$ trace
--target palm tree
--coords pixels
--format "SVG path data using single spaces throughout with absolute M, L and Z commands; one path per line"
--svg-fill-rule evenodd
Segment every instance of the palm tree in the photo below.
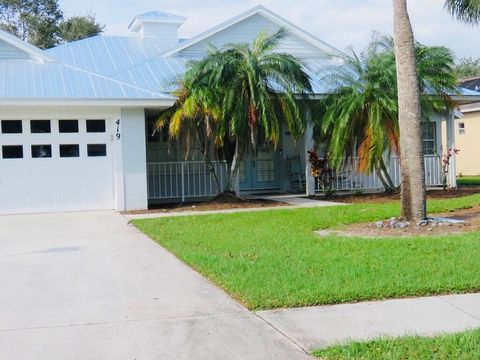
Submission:
M 417 75 L 414 38 L 407 7 L 407 0 L 393 0 L 394 14 L 394 37 L 396 61 L 399 115 L 400 139 L 400 158 L 402 170 L 401 183 L 401 216 L 410 221 L 419 221 L 426 218 L 426 197 L 425 174 L 421 135 L 421 119 L 420 90 Z
M 195 87 L 193 84 L 196 74 L 194 70 L 187 71 L 183 78 L 179 83 L 179 88 L 172 93 L 177 99 L 174 106 L 162 112 L 155 125 L 156 131 L 168 126 L 169 137 L 174 140 L 179 139 L 183 134 L 187 142 L 187 153 L 189 147 L 194 140 L 198 141 L 201 146 L 204 159 L 213 177 L 216 186 L 219 191 L 222 188 L 217 175 L 211 158 L 215 141 L 216 128 L 220 114 L 220 110 L 217 105 L 218 99 L 215 92 L 209 87 L 197 80 Z
M 424 177 L 424 161 L 421 146 L 420 124 L 421 120 L 420 91 L 416 74 L 415 41 L 407 7 L 407 0 L 393 0 L 394 18 L 394 29 L 395 51 L 397 63 L 397 74 L 399 105 L 400 142 L 402 170 L 402 195 L 401 200 L 402 216 L 409 220 L 421 220 L 426 218 L 426 193 Z M 480 21 L 480 0 L 445 0 L 445 8 L 462 21 L 473 23 Z
M 397 118 L 397 106 L 395 84 L 392 80 L 392 65 L 387 52 L 379 52 L 376 39 L 366 51 L 358 55 L 352 50 L 351 55 L 342 55 L 343 67 L 331 71 L 326 80 L 332 87 L 332 92 L 319 104 L 323 111 L 315 111 L 320 116 L 315 119 L 315 134 L 320 134 L 316 141 L 326 143 L 330 165 L 338 170 L 355 156 L 359 157 L 358 171 L 368 173 L 376 171 L 384 187 L 387 192 L 394 191 L 394 186 L 384 161 L 384 153 L 398 152 L 399 132 Z
M 450 13 L 456 17 L 461 21 L 474 24 L 480 22 L 480 0 L 445 0 L 445 7 Z
M 321 135 L 318 140 L 326 143 L 331 165 L 338 169 L 355 156 L 359 157 L 359 171 L 369 173 L 375 170 L 387 193 L 393 191 L 395 186 L 388 172 L 385 160 L 387 154 L 394 153 L 398 155 L 399 145 L 398 107 L 394 50 L 392 37 L 379 37 L 374 33 L 374 38 L 366 50 L 358 55 L 353 50 L 351 55 L 343 55 L 343 67 L 331 71 L 326 80 L 333 88 L 332 92 L 321 104 L 323 111 L 318 111 L 321 117 L 317 119 L 315 133 Z M 439 112 L 454 106 L 449 94 L 456 92 L 456 80 L 454 72 L 454 54 L 445 47 L 428 47 L 417 43 L 415 49 L 418 66 L 417 70 L 421 96 L 422 120 L 427 122 L 434 111 Z
M 240 165 L 247 151 L 256 152 L 258 132 L 260 128 L 271 146 L 277 146 L 280 138 L 281 127 L 284 122 L 295 139 L 304 131 L 305 123 L 301 103 L 312 90 L 309 76 L 304 70 L 301 62 L 292 55 L 276 52 L 279 43 L 286 35 L 285 29 L 281 29 L 271 36 L 265 31 L 260 32 L 252 44 L 233 44 L 222 49 L 210 48 L 208 54 L 201 60 L 193 65 L 190 74 L 192 80 L 187 83 L 195 96 L 206 88 L 209 99 L 207 108 L 213 107 L 220 109 L 219 117 L 215 117 L 215 132 L 205 133 L 206 137 L 212 140 L 222 157 L 227 163 L 226 192 L 234 192 Z

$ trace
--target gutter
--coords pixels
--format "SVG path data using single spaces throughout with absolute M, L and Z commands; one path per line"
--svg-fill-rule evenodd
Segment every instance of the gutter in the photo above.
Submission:
M 112 106 L 125 108 L 132 107 L 148 107 L 155 108 L 160 107 L 164 108 L 173 106 L 176 100 L 177 99 L 173 98 L 153 99 L 84 99 L 37 99 L 33 98 L 27 99 L 0 99 L 0 107 L 5 106 L 56 106 L 54 107 L 63 106 Z

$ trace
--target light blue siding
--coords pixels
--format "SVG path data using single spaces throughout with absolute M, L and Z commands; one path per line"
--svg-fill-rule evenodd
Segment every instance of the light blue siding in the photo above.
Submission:
M 29 58 L 29 55 L 26 53 L 13 46 L 12 45 L 0 40 L 0 59 L 24 59 Z
M 260 31 L 266 30 L 270 33 L 274 33 L 280 29 L 280 26 L 260 15 L 256 14 L 202 41 L 195 44 L 180 52 L 179 57 L 196 58 L 201 57 L 205 55 L 205 50 L 209 43 L 217 47 L 221 47 L 227 44 L 234 43 L 248 43 L 252 42 Z M 293 34 L 289 34 L 282 41 L 278 49 L 279 52 L 285 52 L 303 58 L 321 58 L 329 55 L 319 49 L 314 47 Z

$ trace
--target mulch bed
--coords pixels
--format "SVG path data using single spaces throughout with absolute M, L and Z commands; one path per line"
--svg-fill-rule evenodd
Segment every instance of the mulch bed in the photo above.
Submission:
M 124 213 L 129 215 L 137 214 L 160 213 L 182 212 L 201 211 L 213 211 L 217 210 L 240 209 L 272 207 L 287 206 L 288 204 L 280 202 L 263 199 L 239 199 L 233 200 L 230 198 L 216 198 L 210 201 L 196 203 L 174 204 L 152 204 L 148 210 L 130 211 Z
M 355 224 L 336 229 L 331 229 L 322 230 L 315 232 L 320 236 L 327 236 L 334 235 L 350 237 L 379 238 L 401 237 L 422 236 L 439 236 L 459 234 L 470 232 L 480 231 L 480 206 L 475 206 L 471 208 L 458 210 L 442 214 L 435 214 L 432 218 L 448 218 L 465 221 L 465 224 L 439 224 L 424 226 L 418 226 L 416 223 L 404 228 L 378 227 L 373 223 Z
M 382 193 L 376 193 L 370 194 L 366 193 L 358 195 L 347 195 L 337 194 L 328 199 L 328 201 L 352 204 L 371 203 L 382 203 L 398 201 L 400 200 L 400 194 L 398 191 L 397 193 L 389 195 Z M 427 194 L 429 199 L 448 199 L 466 196 L 480 193 L 480 187 L 476 186 L 470 186 L 466 187 L 459 187 L 458 189 L 436 190 L 430 190 Z M 325 200 L 324 196 L 316 196 L 312 199 L 321 200 Z

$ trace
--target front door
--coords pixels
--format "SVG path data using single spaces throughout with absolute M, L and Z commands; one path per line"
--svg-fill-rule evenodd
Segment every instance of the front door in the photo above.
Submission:
M 280 187 L 280 168 L 279 164 L 281 159 L 281 152 L 265 144 L 260 144 L 256 154 L 249 153 L 245 157 L 240 168 L 240 190 L 251 190 L 276 189 Z

